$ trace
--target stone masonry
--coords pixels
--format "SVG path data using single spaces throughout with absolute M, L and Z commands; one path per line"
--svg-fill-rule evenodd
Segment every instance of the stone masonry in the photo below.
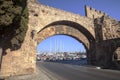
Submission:
M 85 8 L 86 16 L 82 16 L 72 13 L 61 10 L 47 6 L 41 4 L 34 0 L 28 0 L 29 15 L 29 19 L 28 28 L 25 39 L 20 49 L 19 50 L 11 51 L 10 49 L 6 50 L 6 52 L 7 54 L 3 56 L 2 61 L 0 75 L 2 77 L 18 75 L 31 74 L 35 72 L 36 66 L 36 50 L 37 44 L 38 44 L 42 41 L 51 36 L 57 35 L 61 34 L 70 36 L 76 39 L 80 42 L 82 42 L 85 47 L 87 51 L 87 54 L 88 64 L 100 66 L 104 68 L 108 68 L 113 65 L 112 62 L 115 51 L 119 56 L 120 54 L 120 49 L 119 51 L 120 45 L 120 22 L 110 17 L 106 14 L 100 11 L 94 9 L 87 6 Z

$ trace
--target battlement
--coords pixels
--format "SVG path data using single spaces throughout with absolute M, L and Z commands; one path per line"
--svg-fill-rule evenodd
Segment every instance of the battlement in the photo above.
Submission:
M 101 11 L 95 9 L 88 6 L 85 6 L 85 15 L 90 18 L 94 18 L 92 19 L 96 18 L 103 17 L 101 16 L 107 15 L 107 14 Z

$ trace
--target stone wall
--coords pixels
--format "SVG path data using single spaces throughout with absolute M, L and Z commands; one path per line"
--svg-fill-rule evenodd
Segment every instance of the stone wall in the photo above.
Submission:
M 36 65 L 36 53 L 35 55 L 36 51 L 35 44 L 33 40 L 31 39 L 30 34 L 30 29 L 31 31 L 30 26 L 28 30 L 29 31 L 27 31 L 25 39 L 20 49 L 18 50 L 12 51 L 9 49 L 6 50 L 6 54 L 4 56 L 3 54 L 1 69 L 0 73 L 0 77 L 9 76 L 18 75 L 29 74 L 34 73 Z
M 102 16 L 106 15 L 104 12 L 97 10 L 88 6 L 85 6 L 85 12 L 86 16 L 93 19 L 102 17 Z
M 33 36 L 36 36 L 39 31 L 51 23 L 58 21 L 69 21 L 77 23 L 77 22 L 82 26 L 84 27 L 84 25 L 92 37 L 93 35 L 94 37 L 94 33 L 93 20 L 91 19 L 89 19 L 85 17 L 80 16 L 76 14 L 71 13 L 57 9 L 50 7 L 42 5 L 37 3 L 37 1 L 35 2 L 31 0 L 28 0 L 29 15 L 28 30 L 26 34 L 25 40 L 24 41 L 20 49 L 13 51 L 12 51 L 9 49 L 8 48 L 5 52 L 7 53 L 4 55 L 3 55 L 0 74 L 1 77 L 8 76 L 19 75 L 26 74 L 30 74 L 34 72 L 35 71 L 36 59 L 36 51 L 37 43 L 35 37 L 34 39 L 31 37 L 32 31 L 35 31 L 35 35 Z M 80 27 L 78 26 L 77 26 L 78 28 Z M 91 30 L 90 33 L 89 30 L 90 30 Z M 86 46 L 88 44 L 87 42 Z M 85 33 L 87 34 L 86 31 Z
M 103 34 L 102 32 L 103 36 L 103 40 L 111 39 L 120 38 L 120 22 L 108 16 L 105 16 L 104 19 L 102 26 L 102 30 Z
M 103 16 L 100 18 L 95 19 L 94 24 L 95 24 L 95 28 L 96 42 L 96 61 L 98 64 L 96 65 L 101 66 L 105 68 L 109 68 L 114 66 L 112 60 L 112 58 L 116 49 L 119 47 L 120 47 L 120 35 L 119 31 L 120 25 L 119 21 L 114 20 L 116 19 L 111 18 L 108 16 Z
M 29 16 L 30 20 L 30 24 L 29 25 L 38 32 L 47 25 L 48 25 L 54 22 L 61 21 L 69 21 L 74 22 L 79 24 L 89 31 L 93 37 L 94 36 L 95 36 L 94 32 L 94 28 L 93 19 L 92 19 L 82 16 L 68 12 L 54 8 L 47 6 L 45 6 L 41 4 L 33 3 L 29 3 L 28 5 L 30 13 Z

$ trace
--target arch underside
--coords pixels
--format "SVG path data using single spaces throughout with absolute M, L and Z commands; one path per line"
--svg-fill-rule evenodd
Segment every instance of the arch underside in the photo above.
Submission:
M 72 21 L 62 20 L 60 21 L 56 21 L 49 24 L 43 27 L 38 33 L 45 29 L 46 28 L 52 26 L 56 26 L 61 25 L 70 26 L 67 28 L 72 27 L 78 30 L 83 34 L 84 34 L 89 41 L 90 42 L 94 42 L 95 40 L 95 35 L 90 32 L 91 31 L 87 29 L 83 26 L 78 23 Z
M 90 42 L 89 41 L 83 33 L 82 33 L 78 30 L 72 27 L 64 25 L 53 25 L 55 26 L 51 26 L 46 28 L 42 30 L 37 34 L 35 40 L 36 38 L 37 43 L 39 43 L 45 39 L 51 36 L 58 35 L 62 35 L 60 34 L 70 36 L 74 38 L 83 44 L 86 49 L 87 50 L 88 50 L 90 46 Z

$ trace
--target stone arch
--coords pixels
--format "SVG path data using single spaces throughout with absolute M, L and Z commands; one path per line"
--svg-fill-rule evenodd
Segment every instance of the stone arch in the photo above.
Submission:
M 82 42 L 85 48 L 86 48 L 86 52 L 88 53 L 87 55 L 88 63 L 91 64 L 90 62 L 93 61 L 90 59 L 94 58 L 92 59 L 96 58 L 91 55 L 95 55 L 91 53 L 96 51 L 95 50 L 94 48 L 95 48 L 94 42 L 95 44 L 95 39 L 94 37 L 89 31 L 79 24 L 75 22 L 70 21 L 66 21 L 65 20 L 61 21 L 57 21 L 49 24 L 40 30 L 35 37 L 35 42 L 36 40 L 37 44 L 41 42 L 43 40 L 51 36 L 59 34 L 66 35 L 70 36 L 74 38 L 80 42 Z
M 82 33 L 75 29 L 71 27 L 63 25 L 59 25 L 55 26 L 52 26 L 45 29 L 40 32 L 39 31 L 37 38 L 38 36 L 37 40 L 37 44 L 38 43 L 47 38 L 51 36 L 62 34 L 62 35 L 66 35 L 70 36 L 74 38 L 80 42 L 82 42 L 84 45 L 86 49 L 90 49 L 89 48 L 90 45 L 88 40 L 87 39 Z M 59 30 L 59 31 L 58 32 L 58 30 Z
M 61 25 L 65 25 L 73 28 L 78 30 L 83 34 L 85 35 L 83 36 L 87 36 L 86 37 L 89 41 L 90 42 L 94 42 L 95 40 L 95 36 L 90 33 L 86 28 L 78 23 L 72 21 L 62 20 L 60 21 L 56 21 L 51 23 L 47 25 L 38 32 L 38 33 L 45 29 L 46 28 L 52 26 Z

